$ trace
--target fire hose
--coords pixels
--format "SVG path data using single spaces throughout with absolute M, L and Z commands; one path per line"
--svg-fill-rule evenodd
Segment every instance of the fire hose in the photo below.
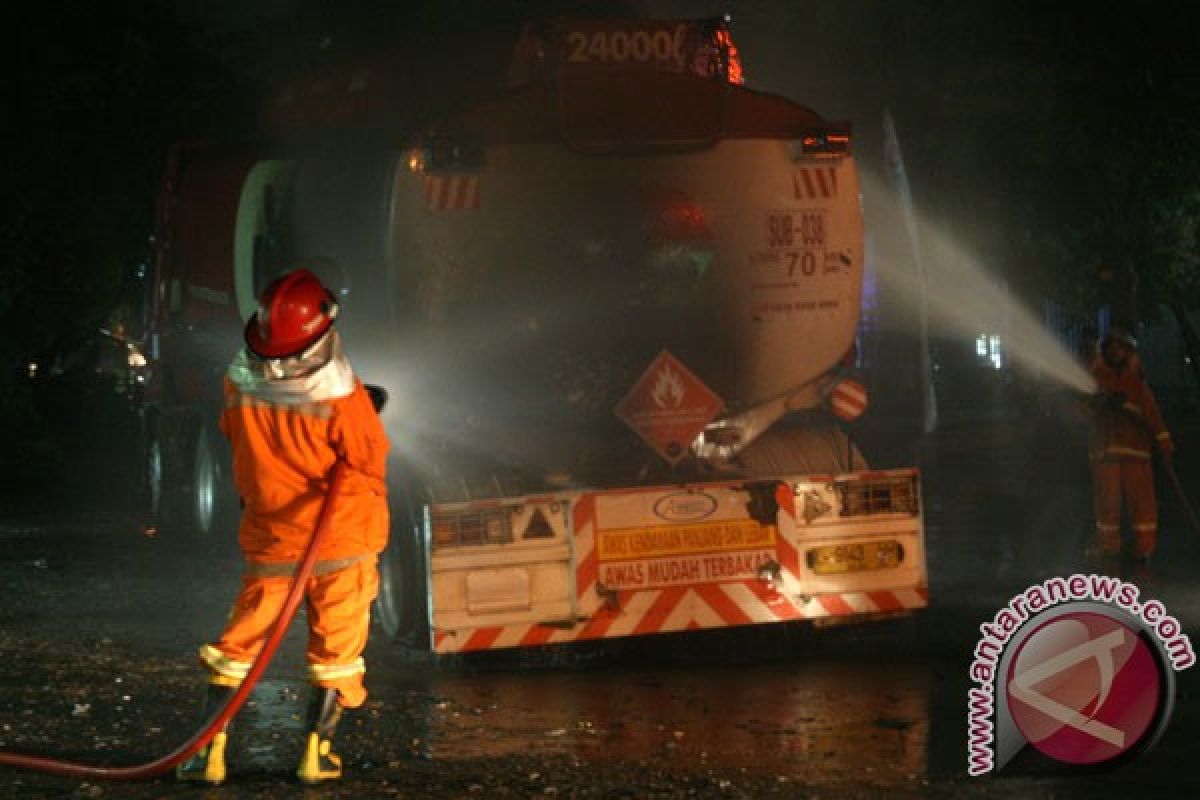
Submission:
M 1194 531 L 1200 536 L 1200 518 L 1186 495 L 1181 481 L 1170 458 L 1163 456 L 1158 460 L 1175 493 L 1176 497 L 1183 509 Z
M 339 460 L 330 473 L 329 488 L 319 512 L 314 532 L 294 576 L 283 606 L 271 628 L 262 649 L 238 688 L 217 713 L 203 728 L 172 752 L 148 763 L 118 767 L 101 766 L 65 761 L 48 757 L 0 751 L 0 764 L 72 777 L 114 780 L 137 780 L 155 777 L 164 774 L 202 749 L 240 709 L 272 659 L 305 593 L 306 584 L 315 564 L 319 546 L 327 534 L 332 510 L 347 470 L 345 463 Z

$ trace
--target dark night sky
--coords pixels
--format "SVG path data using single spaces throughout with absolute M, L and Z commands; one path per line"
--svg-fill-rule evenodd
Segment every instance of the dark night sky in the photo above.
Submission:
M 1200 191 L 1200 57 L 1186 2 L 1133 3 L 1104 0 L 965 2 L 950 0 L 848 0 L 844 2 L 635 0 L 579 2 L 460 0 L 382 3 L 299 0 L 111 0 L 97 4 L 11 0 L 0 11 L 7 33 L 5 191 L 0 193 L 0 420 L 0 449 L 50 461 L 57 457 L 48 437 L 3 442 L 5 429 L 37 432 L 50 416 L 32 390 L 26 368 L 31 359 L 46 363 L 88 347 L 116 307 L 135 313 L 141 289 L 133 275 L 149 254 L 153 206 L 168 146 L 175 141 L 250 133 L 258 96 L 274 81 L 339 57 L 390 48 L 409 51 L 427 65 L 431 81 L 472 70 L 470 42 L 493 41 L 503 53 L 523 18 L 604 14 L 701 17 L 729 11 L 750 87 L 786 95 L 829 117 L 855 123 L 860 168 L 880 165 L 882 111 L 894 114 L 917 204 L 925 215 L 988 254 L 991 266 L 1081 309 L 1098 300 L 1090 287 L 1098 262 L 1117 263 L 1139 272 L 1142 295 L 1200 306 Z M 444 34 L 460 34 L 451 48 L 436 45 Z
M 529 16 L 609 14 L 700 16 L 730 12 L 750 86 L 794 98 L 832 119 L 850 119 L 856 126 L 862 160 L 879 160 L 881 113 L 887 107 L 896 118 L 916 197 L 923 206 L 965 231 L 1003 243 L 1035 226 L 1073 226 L 1093 199 L 1124 178 L 1134 153 L 1178 153 L 1187 170 L 1200 114 L 1200 60 L 1186 16 L 1190 3 L 1156 3 L 1151 14 L 1128 2 L 988 2 L 852 0 L 836 3 L 645 0 L 625 2 L 504 2 L 324 3 L 313 0 L 265 0 L 261 2 L 116 0 L 98 7 L 18 1 L 7 7 L 10 31 L 22 31 L 8 54 L 17 64 L 8 161 L 10 219 L 28 220 L 32 228 L 9 227 L 7 273 L 33 261 L 68 258 L 43 243 L 83 204 L 91 227 L 111 235 L 112 219 L 134 215 L 143 237 L 166 147 L 171 141 L 250 130 L 256 93 L 271 81 L 318 63 L 367 49 L 416 48 L 461 67 L 470 54 L 429 45 L 442 33 L 466 31 L 477 41 L 490 33 L 503 50 L 521 20 Z M 80 239 L 60 244 L 87 252 L 120 244 Z M 112 286 L 91 286 L 89 296 L 111 297 Z
M 1196 119 L 1200 58 L 1185 20 L 1189 3 L 1156 3 L 1152 15 L 1136 4 L 1104 0 L 985 2 L 852 0 L 836 3 L 804 3 L 786 0 L 716 2 L 709 0 L 643 0 L 631 2 L 457 2 L 390 4 L 355 2 L 335 5 L 283 0 L 254 4 L 248 17 L 244 4 L 179 2 L 180 17 L 196 31 L 218 36 L 234 34 L 253 51 L 255 39 L 270 43 L 257 49 L 275 54 L 260 69 L 280 72 L 311 59 L 317 41 L 331 42 L 331 51 L 413 44 L 440 30 L 498 31 L 502 41 L 525 16 L 643 13 L 650 16 L 704 16 L 730 12 L 751 86 L 797 99 L 830 118 L 853 120 L 867 146 L 876 135 L 882 108 L 893 110 L 915 169 L 934 192 L 976 191 L 975 180 L 990 185 L 1011 175 L 1010 168 L 996 169 L 1014 149 L 1047 146 L 1068 149 L 1086 139 L 1103 140 L 1113 117 Z

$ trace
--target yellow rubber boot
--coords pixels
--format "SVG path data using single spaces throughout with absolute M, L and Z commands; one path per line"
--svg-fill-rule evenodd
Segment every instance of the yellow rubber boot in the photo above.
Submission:
M 227 776 L 225 753 L 228 735 L 224 730 L 215 734 L 211 742 L 182 764 L 176 767 L 177 780 L 188 782 L 196 782 L 214 785 L 218 785 L 224 782 Z
M 217 732 L 209 743 L 186 761 L 176 767 L 176 778 L 181 781 L 204 783 L 214 785 L 224 782 L 227 776 L 225 753 L 228 740 L 228 722 L 223 729 Z M 205 720 L 211 720 L 216 716 L 236 690 L 236 685 L 213 682 L 207 688 L 204 713 Z
M 321 739 L 319 734 L 315 732 L 309 732 L 299 767 L 297 771 L 297 776 L 303 783 L 312 784 L 340 778 L 342 774 L 341 758 L 332 752 L 332 739 Z
M 340 757 L 332 752 L 332 738 L 343 709 L 337 702 L 338 693 L 336 689 L 317 687 L 310 701 L 305 746 L 297 773 L 298 779 L 307 784 L 314 784 L 337 779 L 342 776 L 342 763 Z

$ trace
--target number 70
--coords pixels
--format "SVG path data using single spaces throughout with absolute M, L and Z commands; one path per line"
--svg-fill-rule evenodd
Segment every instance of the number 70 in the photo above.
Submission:
M 816 270 L 816 257 L 814 252 L 810 251 L 796 252 L 795 251 L 787 253 L 788 261 L 788 277 L 794 277 L 798 266 L 803 276 L 812 276 Z

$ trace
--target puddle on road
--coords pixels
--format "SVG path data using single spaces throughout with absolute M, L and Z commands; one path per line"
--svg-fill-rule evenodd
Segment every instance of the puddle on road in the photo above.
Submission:
M 488 674 L 433 676 L 425 689 L 431 695 L 419 748 L 435 760 L 538 754 L 566 754 L 589 762 L 666 760 L 673 769 L 741 769 L 761 775 L 798 776 L 811 783 L 857 782 L 885 786 L 911 785 L 926 777 L 932 677 L 927 667 L 849 662 L 827 663 L 661 671 L 593 671 L 558 674 Z
M 593 764 L 641 764 L 679 774 L 734 770 L 822 785 L 870 785 L 883 788 L 915 787 L 928 777 L 931 696 L 935 679 L 926 665 L 824 661 L 807 663 L 685 669 L 599 669 L 566 672 L 428 673 L 404 691 L 407 700 L 391 696 L 391 689 L 380 686 L 375 702 L 384 704 L 380 733 L 400 737 L 399 749 L 440 762 L 520 756 L 564 756 Z M 241 733 L 235 737 L 239 769 L 273 770 L 297 758 L 307 688 L 293 680 L 267 680 L 257 687 L 236 722 Z
M 238 767 L 268 771 L 279 768 L 281 764 L 290 764 L 299 750 L 303 720 L 306 686 L 294 680 L 264 680 L 255 687 L 247 703 L 239 713 L 234 724 L 239 732 L 234 738 L 234 746 L 238 748 L 237 759 Z

